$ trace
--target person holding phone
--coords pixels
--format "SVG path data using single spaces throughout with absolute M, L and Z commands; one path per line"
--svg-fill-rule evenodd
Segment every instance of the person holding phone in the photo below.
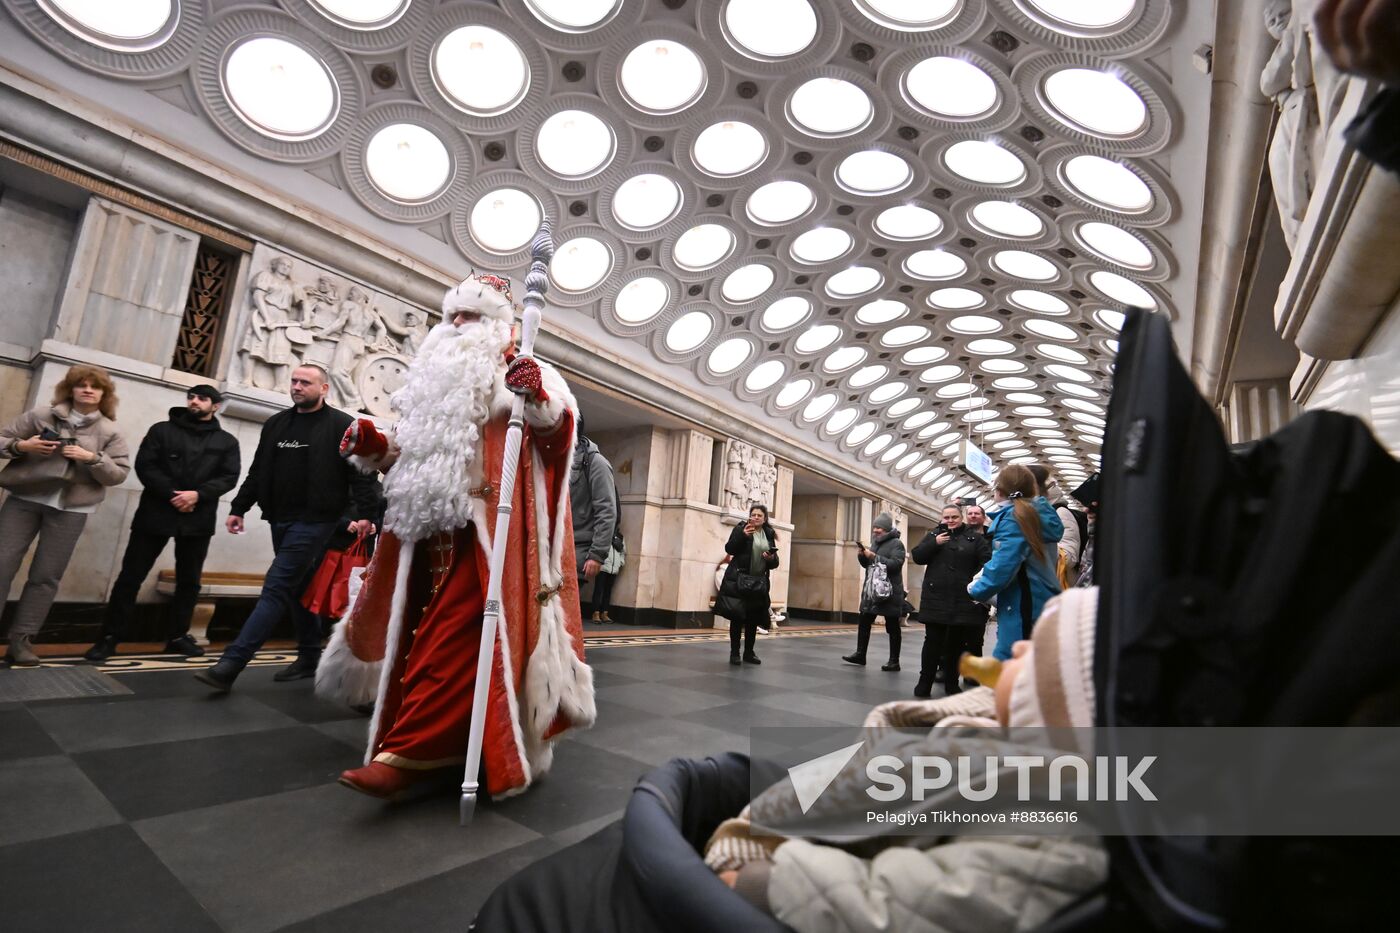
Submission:
M 36 536 L 38 543 L 11 627 L 6 659 L 12 666 L 31 667 L 40 664 L 31 643 L 43 626 L 87 518 L 105 498 L 106 488 L 123 483 L 130 470 L 129 446 L 115 424 L 117 400 L 114 382 L 104 369 L 87 365 L 75 365 L 56 386 L 52 402 L 29 410 L 0 430 L 0 460 L 8 461 L 0 472 L 0 486 L 10 492 L 0 512 L 0 594 L 8 594 L 12 580 Z
M 777 535 L 771 524 L 767 507 L 756 503 L 751 509 L 747 520 L 734 528 L 726 545 L 726 551 L 732 558 L 725 571 L 721 592 L 740 601 L 744 610 L 742 620 L 732 620 L 730 626 L 731 664 L 740 665 L 740 634 L 742 630 L 744 640 L 743 663 L 762 664 L 754 651 L 758 626 L 768 620 L 770 603 L 770 573 L 779 566 Z
M 947 695 L 959 693 L 958 660 L 963 652 L 980 655 L 988 614 L 987 607 L 971 599 L 966 587 L 992 554 L 992 540 L 965 523 L 962 508 L 950 503 L 941 511 L 941 524 L 928 533 L 911 551 L 913 562 L 927 567 L 923 582 L 919 618 L 926 630 L 921 659 L 921 671 L 913 693 L 916 698 L 930 698 L 936 672 L 941 672 Z
M 872 523 L 872 545 L 868 547 L 858 542 L 858 560 L 865 573 L 859 608 L 857 650 L 842 659 L 848 663 L 864 666 L 871 630 L 877 616 L 883 616 L 889 640 L 889 660 L 880 669 L 889 672 L 900 671 L 901 630 L 900 619 L 906 594 L 903 584 L 903 568 L 906 558 L 906 549 L 889 513 L 881 512 Z

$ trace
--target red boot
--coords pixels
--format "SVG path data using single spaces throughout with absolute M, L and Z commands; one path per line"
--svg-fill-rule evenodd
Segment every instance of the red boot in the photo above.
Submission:
M 363 767 L 343 772 L 337 783 L 370 796 L 390 801 L 402 800 L 409 796 L 416 796 L 418 791 L 440 786 L 446 788 L 456 769 L 442 768 L 427 770 L 402 769 L 377 761 Z

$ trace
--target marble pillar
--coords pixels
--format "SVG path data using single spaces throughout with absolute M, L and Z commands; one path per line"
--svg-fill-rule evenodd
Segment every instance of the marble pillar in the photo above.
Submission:
M 793 545 L 791 549 L 793 567 L 788 597 L 790 611 L 795 615 L 811 619 L 854 622 L 858 614 L 863 572 L 857 560 L 856 541 L 870 544 L 870 526 L 876 513 L 872 501 L 863 497 L 846 497 L 835 495 L 796 495 L 792 499 Z

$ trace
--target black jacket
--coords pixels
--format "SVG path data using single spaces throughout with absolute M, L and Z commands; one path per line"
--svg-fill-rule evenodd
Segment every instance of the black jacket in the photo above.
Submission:
M 236 486 L 240 470 L 240 451 L 236 437 L 221 429 L 217 416 L 205 422 L 193 419 L 184 407 L 170 408 L 169 420 L 153 425 L 141 442 L 135 461 L 135 471 L 144 488 L 131 526 L 132 530 L 163 536 L 210 536 L 215 532 L 219 497 Z M 193 511 L 184 514 L 169 503 L 175 491 L 198 491 L 198 503 Z
M 749 572 L 754 538 L 744 533 L 745 522 L 739 522 L 732 531 L 725 547 L 726 552 L 733 558 L 726 567 L 723 586 L 728 587 L 733 576 L 740 572 Z M 770 540 L 770 550 L 773 555 L 770 559 L 764 559 L 764 577 L 780 565 L 776 535 L 771 524 L 765 524 L 763 530 Z
M 903 582 L 903 568 L 906 558 L 906 550 L 899 531 L 895 529 L 881 537 L 878 543 L 871 545 L 870 549 L 875 552 L 879 561 L 884 564 L 892 587 L 890 595 L 883 599 L 873 599 L 868 590 L 868 571 L 862 587 L 859 611 L 862 615 L 902 616 L 906 593 Z M 857 557 L 862 568 L 869 568 L 872 562 L 866 558 L 863 552 Z
M 374 518 L 376 503 L 373 477 L 362 473 L 339 454 L 339 445 L 344 433 L 354 420 L 348 413 L 326 406 L 329 416 L 318 423 L 311 445 L 306 498 L 310 521 L 335 522 L 347 514 L 355 520 Z M 293 407 L 276 413 L 264 424 L 251 467 L 232 504 L 230 514 L 242 517 L 255 503 L 261 507 L 264 519 L 270 522 L 280 520 L 270 510 L 274 501 L 273 488 L 276 479 L 270 465 L 274 446 L 285 433 L 297 410 Z
M 964 525 L 951 532 L 948 543 L 940 545 L 933 530 L 910 552 L 914 563 L 927 566 L 923 582 L 919 616 L 919 622 L 961 625 L 985 625 L 988 613 L 987 607 L 971 599 L 967 592 L 967 585 L 992 553 L 991 538 Z

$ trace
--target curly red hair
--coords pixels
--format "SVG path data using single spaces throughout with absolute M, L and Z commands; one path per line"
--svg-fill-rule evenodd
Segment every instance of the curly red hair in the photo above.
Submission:
M 56 385 L 53 398 L 53 404 L 72 403 L 74 388 L 85 383 L 102 390 L 103 394 L 98 407 L 101 414 L 110 420 L 115 420 L 116 410 L 118 401 L 115 384 L 110 375 L 100 367 L 84 364 L 79 364 L 71 367 L 63 379 Z

